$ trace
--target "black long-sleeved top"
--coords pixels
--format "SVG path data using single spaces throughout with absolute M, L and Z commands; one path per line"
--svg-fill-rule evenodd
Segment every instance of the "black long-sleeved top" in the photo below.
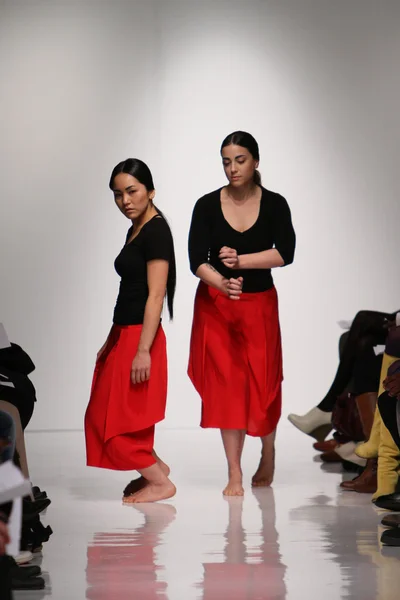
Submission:
M 204 263 L 210 263 L 223 277 L 243 277 L 243 292 L 252 293 L 265 291 L 273 287 L 273 279 L 270 269 L 257 269 L 233 270 L 223 265 L 219 258 L 220 249 L 225 246 L 235 249 L 239 255 L 257 253 L 275 248 L 281 255 L 285 266 L 293 262 L 295 249 L 296 239 L 292 223 L 290 210 L 285 198 L 278 194 L 262 188 L 262 193 L 259 216 L 253 226 L 243 232 L 237 231 L 228 223 L 223 214 L 220 197 L 221 188 L 204 196 L 198 200 L 194 208 L 189 236 L 189 257 L 191 271 L 195 274 L 200 265 Z

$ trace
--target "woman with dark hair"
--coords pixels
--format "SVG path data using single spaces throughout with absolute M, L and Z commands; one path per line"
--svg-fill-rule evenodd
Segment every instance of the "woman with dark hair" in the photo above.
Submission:
M 87 465 L 117 470 L 136 470 L 142 476 L 129 483 L 124 492 L 124 503 L 154 502 L 172 497 L 177 490 L 169 479 L 169 468 L 154 452 L 154 425 L 164 419 L 167 393 L 167 361 L 165 336 L 161 324 L 161 313 L 166 295 L 170 315 L 172 319 L 176 276 L 174 248 L 171 231 L 163 215 L 154 205 L 155 190 L 151 173 L 146 164 L 137 159 L 128 159 L 115 166 L 109 184 L 119 209 L 132 223 L 127 235 L 126 242 L 115 262 L 115 268 L 121 279 L 119 293 L 114 312 L 113 326 L 106 342 L 98 353 L 90 400 L 85 418 Z
M 259 467 L 252 481 L 253 486 L 268 486 L 272 483 L 274 470 L 274 445 L 275 433 L 281 411 L 282 357 L 277 295 L 270 270 L 293 263 L 295 247 L 295 235 L 287 202 L 283 197 L 262 187 L 258 170 L 259 152 L 257 141 L 249 133 L 238 131 L 229 135 L 221 145 L 221 154 L 228 185 L 204 196 L 195 204 L 189 236 L 189 254 L 191 270 L 200 280 L 195 301 L 188 374 L 202 399 L 202 428 L 220 428 L 228 464 L 229 481 L 223 493 L 229 496 L 243 495 L 241 457 L 246 433 L 262 439 L 262 453 Z

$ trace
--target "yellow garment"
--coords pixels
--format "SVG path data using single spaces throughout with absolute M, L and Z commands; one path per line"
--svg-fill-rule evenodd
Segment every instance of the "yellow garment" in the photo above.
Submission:
M 380 436 L 380 432 L 382 421 L 379 410 L 378 405 L 377 406 L 375 412 L 373 425 L 369 440 L 366 442 L 359 444 L 356 448 L 355 452 L 359 457 L 367 459 L 372 458 L 377 458 L 379 453 Z M 383 382 L 387 376 L 387 372 L 390 366 L 397 358 L 388 355 L 384 352 L 381 370 L 379 391 L 378 393 L 378 397 L 382 395 L 385 391 L 383 387 Z
M 370 436 L 368 441 L 361 443 L 356 447 L 355 451 L 356 455 L 361 458 L 368 459 L 377 458 L 379 454 L 380 434 L 382 422 L 381 416 L 377 404 L 375 411 L 373 424 Z
M 381 426 L 377 476 L 378 484 L 377 490 L 372 499 L 374 500 L 381 496 L 391 494 L 395 492 L 399 478 L 399 466 L 400 454 L 399 449 L 395 443 L 389 431 L 382 422 Z
M 389 431 L 384 424 L 381 417 L 377 406 L 370 438 L 366 443 L 358 445 L 356 449 L 356 454 L 363 458 L 373 458 L 378 456 L 378 488 L 373 497 L 373 500 L 381 496 L 394 493 L 399 479 L 400 452 L 393 439 Z M 386 378 L 389 367 L 399 358 L 393 357 L 384 353 L 380 380 L 379 397 L 384 393 L 383 382 Z

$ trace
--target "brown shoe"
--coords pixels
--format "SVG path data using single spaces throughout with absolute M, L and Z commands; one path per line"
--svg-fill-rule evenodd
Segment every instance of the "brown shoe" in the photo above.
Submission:
M 330 463 L 335 463 L 342 462 L 342 459 L 335 451 L 331 450 L 333 451 L 321 453 L 321 459 L 323 462 Z
M 377 459 L 368 459 L 367 464 L 364 470 L 361 475 L 350 481 L 345 481 L 340 484 L 341 488 L 347 491 L 352 491 L 360 493 L 375 493 L 377 489 Z
M 396 528 L 400 527 L 400 514 L 396 513 L 397 514 L 392 514 L 385 516 L 382 520 L 381 524 L 386 527 L 391 527 Z
M 320 452 L 329 452 L 333 450 L 338 446 L 338 442 L 334 439 L 330 439 L 322 442 L 317 442 L 313 444 L 314 449 Z

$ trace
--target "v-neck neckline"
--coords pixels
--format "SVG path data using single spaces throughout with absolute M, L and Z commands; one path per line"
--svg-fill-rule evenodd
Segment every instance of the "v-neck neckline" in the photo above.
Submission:
M 224 186 L 219 189 L 218 194 L 218 199 L 220 211 L 223 219 L 232 231 L 240 235 L 244 235 L 253 229 L 257 224 L 260 218 L 261 214 L 261 206 L 263 198 L 263 190 L 261 187 L 261 195 L 258 214 L 256 219 L 254 223 L 250 227 L 243 231 L 239 231 L 232 226 L 227 219 L 224 214 L 222 206 L 222 200 L 221 196 L 222 194 L 222 190 L 226 187 Z
M 158 218 L 162 219 L 162 216 L 159 214 L 161 213 L 158 213 L 155 215 L 145 223 L 137 234 L 128 242 L 129 241 L 126 242 L 124 247 L 127 247 L 139 237 L 145 227 L 151 222 L 155 219 Z M 129 228 L 128 233 L 133 227 L 133 225 Z M 129 238 L 131 236 L 128 236 L 128 240 Z

